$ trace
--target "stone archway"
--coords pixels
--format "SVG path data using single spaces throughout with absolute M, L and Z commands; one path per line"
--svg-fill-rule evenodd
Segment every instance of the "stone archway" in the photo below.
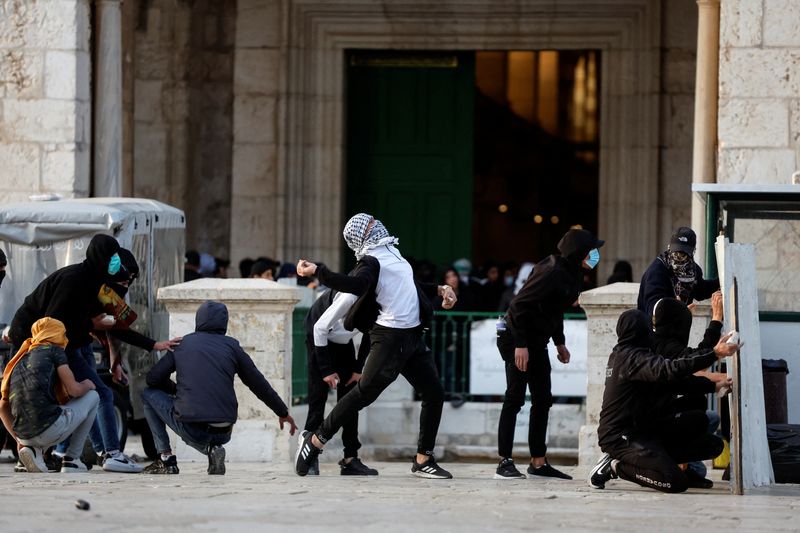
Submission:
M 657 234 L 660 2 L 649 0 L 564 1 L 528 0 L 500 4 L 491 0 L 447 1 L 432 5 L 399 0 L 367 3 L 330 0 L 288 0 L 282 14 L 285 35 L 282 73 L 285 83 L 277 114 L 282 118 L 278 164 L 278 187 L 284 199 L 279 220 L 277 251 L 284 258 L 294 258 L 303 253 L 338 265 L 344 200 L 345 84 L 344 50 L 351 48 L 449 50 L 599 49 L 603 55 L 602 66 L 599 199 L 599 234 L 607 241 L 606 256 L 627 259 L 641 272 L 651 260 Z

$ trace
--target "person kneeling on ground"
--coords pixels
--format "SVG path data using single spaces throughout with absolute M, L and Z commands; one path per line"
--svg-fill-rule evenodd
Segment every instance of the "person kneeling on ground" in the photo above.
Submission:
M 607 481 L 617 477 L 664 492 L 677 493 L 687 491 L 689 483 L 679 464 L 718 457 L 723 448 L 722 439 L 707 433 L 708 420 L 704 411 L 685 411 L 663 422 L 659 427 L 645 430 L 637 426 L 636 420 L 642 420 L 642 408 L 647 409 L 650 388 L 654 384 L 677 380 L 709 366 L 715 361 L 736 354 L 740 344 L 727 344 L 730 335 L 724 336 L 714 348 L 698 352 L 695 356 L 670 360 L 652 352 L 652 333 L 647 316 L 639 310 L 628 310 L 620 316 L 617 326 L 618 343 L 610 354 L 606 370 L 606 379 L 598 431 L 599 445 L 604 454 L 590 473 L 589 484 L 594 488 L 603 489 Z
M 178 474 L 179 470 L 166 431 L 167 425 L 190 446 L 208 456 L 208 474 L 225 475 L 225 450 L 222 446 L 230 441 L 233 427 L 237 419 L 238 405 L 233 384 L 234 375 L 238 374 L 244 384 L 279 417 L 281 430 L 286 422 L 290 424 L 290 434 L 294 435 L 297 428 L 288 408 L 235 339 L 226 335 L 228 323 L 228 310 L 224 304 L 207 300 L 196 310 L 196 332 L 185 336 L 173 352 L 169 352 L 153 366 L 146 378 L 148 386 L 142 393 L 145 415 L 160 457 L 143 471 L 149 474 Z M 171 381 L 170 376 L 175 371 L 177 383 Z
M 36 321 L 31 328 L 32 337 L 24 341 L 16 355 L 8 364 L 3 374 L 0 415 L 7 430 L 18 442 L 19 457 L 29 473 L 48 471 L 43 455 L 45 450 L 69 437 L 72 443 L 65 453 L 61 466 L 61 473 L 88 471 L 80 459 L 84 444 L 94 421 L 99 400 L 94 384 L 89 378 L 77 383 L 69 367 L 65 350 L 67 342 L 64 324 L 57 319 L 46 317 Z
M 684 303 L 674 298 L 665 298 L 658 301 L 654 307 L 653 322 L 653 351 L 665 358 L 672 359 L 694 356 L 697 352 L 710 350 L 718 343 L 721 336 L 723 313 L 722 293 L 718 291 L 712 295 L 711 301 L 712 317 L 701 342 L 695 349 L 688 346 L 692 320 L 692 312 Z M 660 398 L 655 397 L 650 409 L 657 409 L 657 405 L 665 405 L 672 415 L 679 412 L 695 410 L 705 411 L 708 421 L 708 432 L 714 435 L 720 422 L 720 417 L 716 411 L 707 410 L 708 401 L 706 395 L 714 392 L 722 386 L 727 388 L 729 380 L 727 374 L 702 370 L 691 376 L 666 385 Z M 688 479 L 690 488 L 713 488 L 713 483 L 710 479 L 706 479 L 707 469 L 703 461 L 695 461 L 688 464 L 685 473 Z M 656 428 L 660 421 L 651 416 L 649 422 Z

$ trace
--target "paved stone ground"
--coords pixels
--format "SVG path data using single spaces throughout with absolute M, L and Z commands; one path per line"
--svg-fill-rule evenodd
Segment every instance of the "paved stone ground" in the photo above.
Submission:
M 447 482 L 411 478 L 408 463 L 374 463 L 382 474 L 376 478 L 342 478 L 336 465 L 322 464 L 322 476 L 301 478 L 294 475 L 289 464 L 229 463 L 226 477 L 207 477 L 204 463 L 182 463 L 180 476 L 155 476 L 112 474 L 95 470 L 83 475 L 37 474 L 14 474 L 12 463 L 0 463 L 0 531 L 103 531 L 147 532 L 192 529 L 204 531 L 317 531 L 322 532 L 377 531 L 383 533 L 417 531 L 501 531 L 560 530 L 565 531 L 612 530 L 663 531 L 701 528 L 710 531 L 798 531 L 800 527 L 800 485 L 781 485 L 756 495 L 737 497 L 730 495 L 725 481 L 708 491 L 694 490 L 682 495 L 665 495 L 613 480 L 604 492 L 588 488 L 583 475 L 572 481 L 548 481 L 543 480 L 493 481 L 493 464 L 447 463 L 456 478 Z M 90 511 L 79 511 L 73 504 L 78 497 L 91 503 Z M 568 472 L 579 474 L 577 467 L 563 467 Z

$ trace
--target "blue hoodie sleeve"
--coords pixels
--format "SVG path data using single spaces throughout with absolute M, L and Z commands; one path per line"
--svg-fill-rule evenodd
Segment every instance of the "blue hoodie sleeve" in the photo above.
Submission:
M 151 369 L 146 376 L 146 382 L 149 387 L 159 389 L 171 394 L 175 394 L 177 386 L 170 378 L 171 374 L 176 370 L 174 355 L 173 351 L 168 351 Z

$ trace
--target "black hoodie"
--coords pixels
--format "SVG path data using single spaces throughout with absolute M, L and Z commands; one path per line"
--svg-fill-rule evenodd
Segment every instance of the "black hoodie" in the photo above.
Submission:
M 10 329 L 10 335 L 13 345 L 18 346 L 31 336 L 31 328 L 34 322 L 44 317 L 56 318 L 64 323 L 68 340 L 67 349 L 75 349 L 90 344 L 92 340 L 90 334 L 93 328 L 91 318 L 102 313 L 102 306 L 97 297 L 102 285 L 110 280 L 108 267 L 111 257 L 120 250 L 118 242 L 111 236 L 99 234 L 92 238 L 87 248 L 86 259 L 81 263 L 64 267 L 56 271 L 43 280 L 31 294 L 27 296 L 13 318 Z
M 255 365 L 249 355 L 244 352 L 237 340 L 226 335 L 228 320 L 228 310 L 224 304 L 207 300 L 196 311 L 196 329 L 194 333 L 184 336 L 179 346 L 160 359 L 148 373 L 146 379 L 148 386 L 175 393 L 174 409 L 177 417 L 183 422 L 204 423 L 236 423 L 238 404 L 233 383 L 234 375 L 238 374 L 242 382 L 279 417 L 288 416 L 288 408 Z M 177 384 L 171 383 L 170 376 L 175 371 Z
M 653 338 L 653 350 L 661 356 L 672 359 L 688 356 L 697 351 L 702 350 L 713 349 L 721 337 L 722 323 L 715 320 L 710 321 L 704 335 L 703 341 L 694 349 L 688 346 L 692 320 L 692 314 L 685 304 L 674 298 L 664 298 L 657 301 L 654 307 L 653 318 L 654 333 Z
M 651 407 L 653 384 L 674 381 L 710 366 L 717 359 L 712 349 L 701 351 L 692 356 L 672 360 L 663 358 L 651 350 L 651 330 L 649 318 L 637 309 L 623 312 L 617 323 L 618 344 L 613 348 L 607 363 L 605 386 L 598 430 L 599 445 L 605 452 L 623 436 L 637 435 L 645 431 L 637 421 L 647 420 Z M 654 418 L 660 416 L 660 412 L 652 412 Z
M 601 247 L 604 241 L 598 239 L 586 230 L 573 229 L 567 232 L 558 244 L 560 255 L 552 255 L 536 265 L 533 272 L 517 295 L 511 301 L 506 317 L 509 332 L 513 335 L 516 347 L 523 348 L 533 344 L 544 347 L 551 337 L 557 346 L 565 343 L 563 328 L 563 313 L 571 307 L 579 296 L 582 278 L 582 262 L 591 249 Z

